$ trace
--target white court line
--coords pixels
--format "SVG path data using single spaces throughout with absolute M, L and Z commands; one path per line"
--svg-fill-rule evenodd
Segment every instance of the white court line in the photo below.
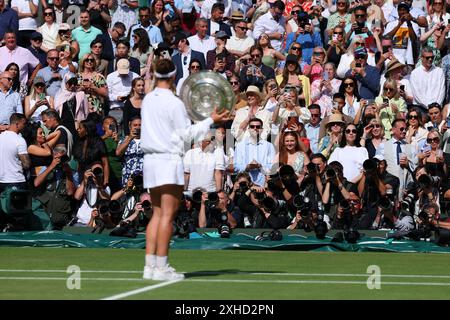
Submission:
M 148 286 L 138 289 L 126 292 L 112 296 L 101 299 L 102 300 L 118 300 L 124 298 L 141 293 L 150 291 L 163 287 L 179 282 L 184 280 L 171 280 L 173 281 L 164 282 L 154 285 Z
M 218 282 L 241 283 L 271 283 L 294 284 L 359 284 L 366 285 L 367 281 L 338 281 L 316 280 L 256 280 L 246 279 L 190 279 L 189 278 L 182 280 L 177 280 L 165 282 L 124 293 L 127 296 L 151 290 L 181 281 L 188 282 Z M 424 286 L 450 286 L 450 282 L 386 282 L 382 281 L 381 285 L 405 285 L 409 286 L 413 285 Z M 0 280 L 48 280 L 65 281 L 68 279 L 64 277 L 0 277 Z M 142 282 L 147 281 L 140 278 L 82 278 L 82 281 L 86 280 L 93 281 L 137 281 Z M 116 295 L 115 297 L 120 295 Z
M 212 271 L 210 272 L 191 272 L 195 275 L 232 275 L 236 274 L 251 275 L 265 275 L 288 276 L 312 276 L 335 277 L 368 277 L 370 274 L 355 274 L 323 273 L 278 273 L 250 272 L 252 273 L 245 272 L 223 273 Z M 427 278 L 446 279 L 450 279 L 450 275 L 421 275 L 385 274 L 381 274 L 380 277 L 393 278 Z M 0 269 L 0 274 L 1 272 L 22 273 L 67 273 L 67 270 L 50 270 L 40 269 L 36 270 L 16 269 Z M 111 270 L 83 270 L 82 268 L 81 273 L 109 273 L 116 274 L 114 273 L 133 274 L 141 274 L 143 271 Z

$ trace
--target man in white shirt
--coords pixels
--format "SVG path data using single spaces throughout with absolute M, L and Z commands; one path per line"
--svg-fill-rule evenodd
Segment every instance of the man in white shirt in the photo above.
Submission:
M 107 76 L 107 84 L 109 93 L 110 107 L 109 115 L 115 117 L 118 123 L 122 123 L 124 101 L 125 101 L 132 88 L 132 81 L 140 75 L 130 71 L 130 62 L 126 59 L 120 59 L 117 63 L 117 71 L 113 72 Z
M 407 64 L 414 65 L 413 50 L 412 43 L 416 41 L 420 33 L 419 25 L 415 22 L 413 17 L 409 11 L 409 6 L 403 2 L 398 5 L 396 10 L 400 18 L 392 21 L 387 24 L 384 34 L 385 35 L 393 39 L 393 53 L 400 60 L 406 61 Z
M 272 144 L 261 138 L 261 135 L 263 127 L 263 120 L 256 118 L 254 118 L 249 121 L 248 127 L 250 132 L 249 136 L 237 144 L 236 147 L 234 161 L 234 167 L 239 173 L 244 171 L 248 172 L 253 183 L 264 187 L 266 174 L 270 171 L 275 154 L 275 149 Z
M 253 37 L 254 39 L 258 39 L 261 34 L 264 33 L 268 34 L 272 46 L 275 50 L 280 51 L 282 47 L 283 35 L 285 31 L 285 26 L 286 22 L 284 16 L 283 18 L 283 13 L 285 9 L 285 4 L 281 0 L 277 0 L 275 3 L 271 4 L 270 8 L 268 12 L 257 19 L 254 24 Z
M 247 32 L 248 28 L 246 21 L 240 21 L 235 24 L 234 29 L 236 34 L 228 40 L 226 44 L 226 49 L 237 58 L 242 57 L 248 49 L 254 45 L 255 41 L 252 37 L 247 36 Z
M 412 71 L 410 78 L 411 87 L 414 99 L 414 103 L 419 104 L 427 108 L 429 104 L 437 102 L 442 105 L 445 95 L 445 77 L 442 68 L 433 65 L 434 53 L 432 48 L 426 46 L 422 48 L 422 66 L 419 66 Z
M 199 144 L 199 146 L 193 149 L 188 150 L 185 155 L 183 160 L 185 177 L 185 190 L 190 192 L 199 187 L 206 189 L 207 192 L 215 192 L 222 189 L 223 174 L 225 169 L 224 156 L 214 152 L 214 144 L 211 136 L 209 133 Z
M 25 140 L 19 134 L 25 127 L 27 122 L 25 115 L 18 113 L 11 114 L 9 129 L 0 134 L 0 192 L 4 191 L 7 187 L 16 186 L 22 188 L 26 188 L 27 184 L 25 179 L 24 170 L 28 170 L 30 166 L 30 160 L 27 151 L 27 145 Z
M 202 5 L 201 8 L 201 17 L 206 19 L 210 19 L 211 17 L 211 10 L 213 5 L 220 1 L 214 0 L 205 0 Z M 229 17 L 231 14 L 231 8 L 232 0 L 222 0 L 219 2 L 223 3 L 224 7 L 224 17 Z
M 30 38 L 32 33 L 37 30 L 38 24 L 37 26 L 38 7 L 39 3 L 38 0 L 11 0 L 11 8 L 17 11 L 19 18 L 19 26 L 18 41 L 18 45 L 22 47 L 28 47 L 30 44 Z
M 206 62 L 207 56 L 207 52 L 216 48 L 216 43 L 213 37 L 207 35 L 208 22 L 205 18 L 200 18 L 196 20 L 195 26 L 198 33 L 188 38 L 189 43 L 192 50 L 198 51 L 203 53 Z

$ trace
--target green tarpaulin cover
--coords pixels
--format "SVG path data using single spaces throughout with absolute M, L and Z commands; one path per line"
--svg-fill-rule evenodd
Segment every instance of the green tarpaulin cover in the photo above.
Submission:
M 365 236 L 359 240 L 357 244 L 341 243 L 332 242 L 332 237 L 320 240 L 311 235 L 307 236 L 299 234 L 284 234 L 282 241 L 256 241 L 254 236 L 243 232 L 233 234 L 227 239 L 221 239 L 216 232 L 194 233 L 190 239 L 172 239 L 170 248 L 179 249 L 185 249 L 200 250 L 209 249 L 273 250 L 306 251 L 335 251 L 366 252 L 370 251 L 385 252 L 433 252 L 450 253 L 450 248 L 438 246 L 431 241 L 387 240 L 381 237 L 371 237 Z M 40 231 L 38 232 L 16 232 L 0 233 L 0 246 L 31 247 L 63 247 L 86 248 L 145 248 L 145 235 L 139 234 L 137 238 L 112 237 L 107 234 L 78 234 L 56 231 Z

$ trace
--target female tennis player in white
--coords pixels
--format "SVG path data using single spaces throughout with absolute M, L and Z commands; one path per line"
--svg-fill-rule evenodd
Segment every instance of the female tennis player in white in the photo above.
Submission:
M 145 188 L 150 188 L 153 210 L 153 215 L 147 227 L 146 234 L 146 254 L 143 278 L 155 280 L 172 280 L 183 279 L 184 275 L 176 272 L 168 263 L 168 256 L 169 244 L 173 230 L 172 225 L 179 207 L 184 185 L 184 174 L 182 158 L 185 141 L 189 141 L 200 138 L 206 134 L 213 123 L 228 120 L 229 112 L 225 110 L 221 113 L 213 112 L 210 117 L 192 126 L 186 111 L 184 103 L 171 91 L 175 78 L 176 70 L 172 60 L 162 59 L 157 62 L 154 74 L 156 78 L 156 86 L 154 90 L 146 95 L 142 104 L 141 116 L 142 120 L 141 133 L 141 147 L 144 152 L 144 165 L 143 172 Z

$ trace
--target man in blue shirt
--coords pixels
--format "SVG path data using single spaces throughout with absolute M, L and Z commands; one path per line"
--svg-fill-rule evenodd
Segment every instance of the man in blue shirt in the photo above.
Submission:
M 132 36 L 134 29 L 141 28 L 147 31 L 150 41 L 150 43 L 152 46 L 159 43 L 163 41 L 162 35 L 160 30 L 158 26 L 153 26 L 150 20 L 150 7 L 140 7 L 139 10 L 139 20 L 140 22 L 132 26 L 129 31 L 130 46 L 133 47 L 134 45 L 134 40 Z
M 1 73 L 0 78 L 0 133 L 8 129 L 11 115 L 15 113 L 23 113 L 23 109 L 20 96 L 18 92 L 16 92 L 11 89 L 13 81 L 13 75 L 8 71 Z
M 311 64 L 311 58 L 313 53 L 314 47 L 322 47 L 322 41 L 319 32 L 315 32 L 312 26 L 307 14 L 303 11 L 298 18 L 299 24 L 298 31 L 289 33 L 286 40 L 286 51 L 287 53 L 292 43 L 295 42 L 301 44 L 302 50 L 302 56 L 303 60 L 309 64 Z
M 54 97 L 61 87 L 63 77 L 70 69 L 63 69 L 59 67 L 59 53 L 57 49 L 52 49 L 47 52 L 47 60 L 48 66 L 38 71 L 37 75 L 43 78 L 45 82 L 46 86 L 46 91 L 48 95 Z
M 5 6 L 5 0 L 0 0 L 0 39 L 3 39 L 4 35 L 4 34 L 7 30 L 11 30 L 17 34 L 18 32 L 19 22 L 18 13 L 14 10 Z
M 363 47 L 357 47 L 354 52 L 355 59 L 352 63 L 352 68 L 346 72 L 346 76 L 350 76 L 355 78 L 357 80 L 358 90 L 360 97 L 364 99 L 374 99 L 378 96 L 379 92 L 380 84 L 380 75 L 379 70 L 375 67 L 371 66 L 367 64 L 367 59 L 368 55 L 366 49 Z
M 235 169 L 239 172 L 248 172 L 253 183 L 263 187 L 265 183 L 265 175 L 270 171 L 275 154 L 275 149 L 273 145 L 265 140 L 259 139 L 262 132 L 263 122 L 260 118 L 254 118 L 249 121 L 249 127 L 250 137 L 245 139 L 237 144 L 236 147 L 234 161 Z

